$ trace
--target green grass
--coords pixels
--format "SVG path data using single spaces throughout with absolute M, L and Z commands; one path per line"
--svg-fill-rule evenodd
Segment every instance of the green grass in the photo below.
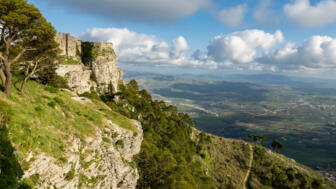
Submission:
M 41 85 L 35 82 L 29 81 L 26 86 L 25 93 L 21 95 L 13 86 L 12 91 L 12 95 L 8 98 L 0 91 L 0 101 L 5 103 L 11 111 L 11 118 L 8 124 L 9 136 L 18 154 L 22 154 L 19 160 L 21 163 L 29 152 L 37 153 L 44 152 L 58 159 L 63 157 L 65 152 L 66 146 L 72 145 L 71 141 L 74 136 L 84 140 L 87 136 L 94 137 L 99 129 L 108 128 L 107 119 L 123 128 L 136 132 L 134 125 L 129 119 L 117 113 L 110 110 L 103 102 L 95 101 L 91 104 L 82 104 L 72 99 L 73 95 L 69 92 Z
M 205 156 L 202 159 L 208 170 L 208 173 L 215 182 L 218 188 L 241 188 L 244 177 L 246 173 L 249 159 L 249 148 L 246 142 L 239 140 L 227 139 L 207 134 L 205 135 L 210 137 L 210 142 L 204 142 L 200 145 L 202 148 L 202 152 Z M 194 133 L 199 133 L 199 131 L 195 130 Z
M 336 185 L 335 181 L 328 179 L 321 174 L 305 166 L 295 162 L 288 158 L 280 154 L 272 152 L 258 145 L 240 140 L 228 139 L 208 134 L 204 135 L 210 137 L 210 142 L 199 142 L 201 137 L 200 131 L 194 129 L 195 136 L 195 140 L 201 148 L 200 159 L 206 168 L 208 175 L 215 181 L 217 188 L 242 188 L 244 179 L 247 173 L 250 156 L 250 150 L 248 144 L 252 145 L 254 149 L 251 172 L 247 184 L 247 188 L 251 188 L 255 189 L 264 188 L 270 189 L 275 188 L 305 188 L 304 186 L 298 187 L 301 183 L 307 182 L 307 186 L 311 185 L 314 181 L 322 184 L 323 188 L 331 189 Z M 292 170 L 295 174 L 296 178 L 302 174 L 305 180 L 291 180 L 288 176 L 288 170 Z

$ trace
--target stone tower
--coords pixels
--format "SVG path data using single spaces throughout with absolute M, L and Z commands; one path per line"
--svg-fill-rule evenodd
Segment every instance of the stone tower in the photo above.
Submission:
M 73 60 L 71 64 L 65 62 L 59 65 L 57 71 L 56 69 L 57 74 L 65 78 L 68 82 L 69 88 L 76 92 L 81 93 L 88 92 L 93 89 L 100 93 L 106 94 L 107 93 L 113 93 L 118 92 L 118 87 L 119 83 L 123 82 L 122 78 L 123 74 L 122 70 L 117 67 L 116 63 L 117 57 L 113 48 L 113 44 L 111 43 L 90 42 L 92 45 L 92 62 L 88 65 L 84 65 L 81 60 L 82 48 L 83 42 L 73 36 L 69 34 L 58 33 L 55 40 L 59 43 L 61 51 L 61 55 L 65 56 L 67 61 L 68 59 L 75 60 L 75 65 Z
M 70 34 L 59 33 L 58 32 L 56 36 L 56 40 L 59 44 L 59 48 L 61 49 L 61 55 L 64 55 L 68 57 L 76 57 L 80 56 L 81 50 L 81 44 L 82 42 L 78 39 Z

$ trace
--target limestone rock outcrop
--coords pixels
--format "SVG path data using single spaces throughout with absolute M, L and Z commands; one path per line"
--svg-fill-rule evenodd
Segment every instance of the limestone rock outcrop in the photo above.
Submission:
M 83 53 L 88 53 L 83 51 L 83 42 L 74 37 L 69 34 L 58 33 L 56 37 L 56 41 L 60 44 L 61 53 L 64 57 L 64 61 L 60 63 L 57 70 L 56 69 L 57 74 L 65 78 L 68 82 L 70 89 L 79 94 L 91 91 L 92 89 L 100 93 L 114 93 L 118 91 L 118 84 L 124 81 L 122 79 L 123 75 L 123 71 L 116 66 L 117 57 L 114 51 L 112 43 L 107 43 L 93 42 L 89 44 L 91 45 L 90 50 L 90 58 L 89 63 L 87 62 L 83 63 L 82 60 Z
M 107 93 L 111 92 L 113 93 L 118 91 L 118 83 L 123 82 L 122 80 L 123 76 L 123 72 L 121 69 L 117 68 L 116 61 L 116 55 L 113 49 L 113 44 L 111 43 L 93 43 L 93 48 L 94 56 L 91 64 L 91 68 L 92 72 L 94 75 L 94 80 L 95 80 L 97 84 L 97 88 L 96 90 L 101 93 Z
M 140 147 L 143 139 L 143 135 L 141 125 L 138 121 L 133 120 L 133 124 L 138 132 L 136 133 L 124 129 L 113 123 L 109 120 L 107 120 L 108 127 L 98 131 L 95 138 L 88 137 L 84 142 L 74 136 L 71 142 L 73 145 L 67 148 L 66 158 L 63 162 L 45 154 L 34 155 L 30 154 L 26 160 L 31 162 L 29 170 L 25 171 L 24 178 L 28 178 L 34 175 L 39 175 L 40 185 L 37 187 L 42 189 L 53 188 L 72 189 L 76 188 L 105 189 L 135 189 L 139 175 L 135 162 L 132 161 L 133 156 L 140 152 Z

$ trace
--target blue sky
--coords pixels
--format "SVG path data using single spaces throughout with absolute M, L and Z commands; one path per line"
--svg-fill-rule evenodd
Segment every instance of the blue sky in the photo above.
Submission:
M 55 27 L 58 31 L 72 34 L 85 40 L 111 41 L 115 43 L 120 54 L 119 62 L 127 64 L 145 65 L 160 65 L 165 64 L 180 67 L 191 67 L 206 68 L 210 70 L 217 70 L 224 69 L 280 72 L 292 72 L 323 73 L 336 67 L 336 58 L 332 57 L 336 35 L 336 0 L 244 0 L 237 0 L 233 1 L 227 0 L 103 0 L 28 0 L 39 8 L 43 14 Z M 309 49 L 314 51 L 310 57 L 305 59 L 299 58 L 310 52 Z M 191 56 L 198 48 L 201 53 L 197 58 Z M 126 39 L 147 42 L 134 44 Z M 275 35 L 278 30 L 282 35 Z M 250 41 L 257 40 L 262 40 L 255 43 Z M 265 46 L 264 43 L 270 44 Z

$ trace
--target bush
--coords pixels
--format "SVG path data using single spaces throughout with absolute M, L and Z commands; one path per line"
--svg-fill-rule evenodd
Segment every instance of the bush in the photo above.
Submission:
M 58 97 L 55 97 L 54 100 L 55 102 L 61 105 L 65 104 L 64 103 L 64 101 Z
M 119 134 L 117 132 L 113 132 L 111 137 L 114 138 L 118 137 Z
M 86 92 L 82 94 L 81 94 L 78 96 L 89 98 L 89 99 L 93 99 L 100 100 L 100 98 L 99 94 L 95 91 L 92 90 L 91 92 Z
M 69 65 L 75 65 L 80 64 L 82 63 L 77 60 L 73 59 L 73 57 L 68 57 L 66 58 L 65 59 L 65 63 Z
M 122 140 L 117 140 L 115 144 L 120 147 L 123 148 L 124 146 L 124 141 Z
M 107 143 L 111 143 L 111 140 L 109 138 L 105 137 L 103 137 L 102 140 Z
M 48 85 L 57 88 L 69 88 L 66 80 L 62 77 L 58 75 L 57 76 L 56 70 L 56 66 L 52 67 L 46 68 L 45 69 L 41 71 L 36 75 L 38 76 L 37 81 L 42 84 L 44 85 Z
M 51 93 L 58 93 L 59 91 L 59 89 L 51 86 L 48 86 L 44 88 L 45 90 Z
M 67 174 L 66 172 L 65 179 L 69 181 L 73 179 L 75 175 L 75 170 L 73 167 Z
M 41 106 L 37 106 L 36 108 L 35 106 L 35 111 L 40 112 L 43 110 Z
M 56 103 L 53 101 L 52 101 L 47 104 L 47 105 L 52 108 L 55 108 L 56 107 Z
M 93 51 L 95 50 L 93 50 L 94 44 L 91 42 L 83 42 L 81 47 L 82 49 L 81 57 L 82 59 L 83 64 L 87 66 L 91 66 L 92 62 L 93 61 L 95 56 Z

